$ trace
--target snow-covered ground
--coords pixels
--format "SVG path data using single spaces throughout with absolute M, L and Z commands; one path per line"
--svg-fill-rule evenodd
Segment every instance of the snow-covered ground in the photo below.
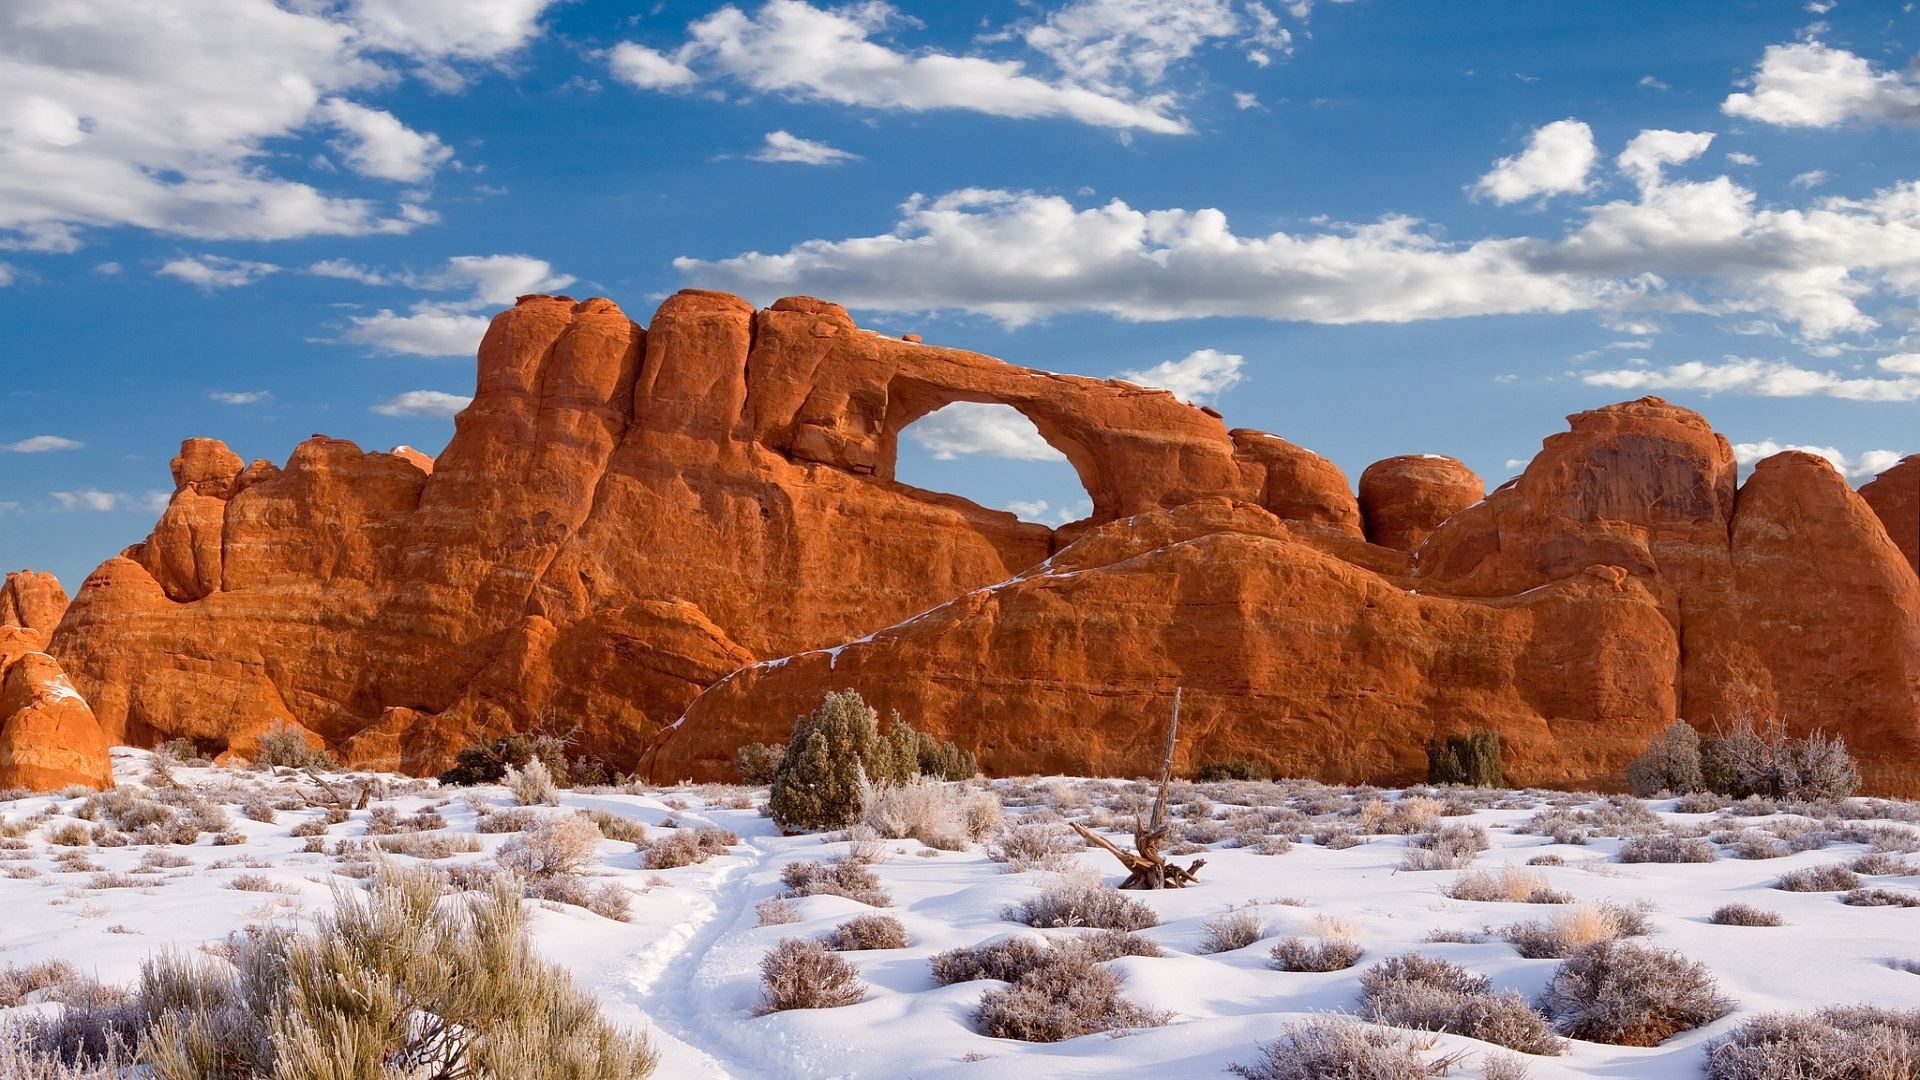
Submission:
M 1755 1013 L 1857 1003 L 1920 1007 L 1920 977 L 1896 964 L 1920 958 L 1920 908 L 1848 906 L 1836 893 L 1777 890 L 1783 873 L 1920 847 L 1910 805 L 1854 800 L 1839 814 L 1678 812 L 1673 799 L 1606 811 L 1584 844 L 1520 830 L 1540 811 L 1606 808 L 1598 797 L 1546 792 L 1397 792 L 1287 784 L 1180 785 L 1173 817 L 1192 854 L 1208 861 L 1195 888 L 1133 895 L 1154 909 L 1160 925 L 1143 931 L 1166 955 L 1113 960 L 1132 1002 L 1172 1014 L 1168 1025 L 1035 1045 L 981 1035 L 972 1014 L 991 981 L 937 985 L 927 963 L 933 953 L 1017 934 L 1072 936 L 1077 930 L 1035 930 L 1007 918 L 1007 907 L 1037 895 L 1058 872 L 1011 872 L 980 844 L 945 852 L 911 840 L 888 840 L 876 873 L 909 937 L 907 948 L 846 953 L 871 989 L 850 1007 L 757 1015 L 760 959 L 783 937 L 820 937 L 868 906 L 834 895 L 792 899 L 793 922 L 762 926 L 757 906 L 782 892 L 781 870 L 789 861 L 833 858 L 852 846 L 843 834 L 784 837 L 757 811 L 765 790 L 711 787 L 565 793 L 539 816 L 596 811 L 642 823 L 653 840 L 705 824 L 734 832 L 741 842 L 701 864 L 650 870 L 633 842 L 602 840 L 590 876 L 632 891 L 630 921 L 616 921 L 575 906 L 541 902 L 532 922 L 540 949 L 599 997 L 609 1018 L 649 1031 L 663 1058 L 659 1076 L 1037 1077 L 1210 1076 L 1249 1060 L 1289 1022 L 1360 1009 L 1360 974 L 1377 961 L 1412 950 L 1446 958 L 1534 1000 L 1560 961 L 1522 958 L 1500 930 L 1566 910 L 1559 905 L 1450 899 L 1446 891 L 1468 869 L 1402 870 L 1411 837 L 1391 830 L 1458 824 L 1484 827 L 1491 843 L 1469 866 L 1492 869 L 1553 855 L 1565 863 L 1528 868 L 1575 901 L 1605 901 L 1645 909 L 1649 943 L 1708 965 L 1735 1011 L 1650 1049 L 1569 1040 L 1564 1056 L 1526 1058 L 1532 1077 L 1698 1077 L 1709 1043 Z M 224 805 L 232 826 L 186 845 L 67 846 L 82 797 L 35 796 L 0 805 L 0 970 L 60 958 L 107 982 L 130 983 L 150 953 L 213 943 L 249 923 L 297 920 L 331 907 L 333 889 L 367 861 L 333 852 L 366 836 L 376 809 L 390 806 L 402 820 L 435 806 L 456 850 L 435 865 L 486 864 L 513 832 L 475 832 L 481 818 L 516 805 L 504 788 L 447 789 L 390 776 L 388 797 L 329 825 L 304 776 L 174 766 L 177 783 Z M 1147 788 L 1135 782 L 1046 778 L 995 782 L 1010 820 L 1088 820 L 1124 845 Z M 1324 931 L 1328 919 L 1343 920 L 1365 954 L 1354 968 L 1322 973 L 1276 971 L 1268 954 L 1278 939 Z M 1719 854 L 1715 862 L 1623 863 L 1614 832 L 1699 836 Z M 1245 908 L 1265 924 L 1259 943 L 1220 954 L 1202 950 L 1207 921 Z M 1779 913 L 1780 928 L 1712 925 L 1708 915 L 1734 901 Z M 1435 1049 L 1469 1051 L 1451 1076 L 1478 1077 L 1488 1044 L 1443 1034 Z M 1107 853 L 1079 850 L 1059 861 L 1117 882 L 1121 869 Z M 150 771 L 147 752 L 115 750 L 119 781 L 136 791 Z M 1920 875 L 1865 876 L 1866 886 L 1920 891 Z

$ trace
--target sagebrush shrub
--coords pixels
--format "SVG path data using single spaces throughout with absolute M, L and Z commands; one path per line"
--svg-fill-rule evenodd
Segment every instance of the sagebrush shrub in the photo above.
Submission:
M 1804 892 L 1841 891 L 1859 888 L 1861 884 L 1860 877 L 1844 865 L 1835 864 L 1827 866 L 1800 869 L 1781 876 L 1775 887 L 1783 891 Z
M 1812 1013 L 1758 1015 L 1708 1047 L 1706 1068 L 1707 1080 L 1913 1080 L 1920 1075 L 1920 1010 L 1900 1010 L 1860 1005 L 1830 1008 Z
M 1335 937 L 1312 941 L 1296 936 L 1281 939 L 1270 951 L 1270 965 L 1282 971 L 1299 972 L 1330 972 L 1353 967 L 1365 954 L 1365 949 L 1350 939 Z
M 1393 1026 L 1451 1032 L 1532 1054 L 1555 1055 L 1565 1050 L 1545 1017 L 1531 1008 L 1517 992 L 1494 993 L 1489 980 L 1444 959 L 1411 953 L 1384 961 L 1362 974 L 1363 1000 L 1373 1020 Z
M 1713 845 L 1702 838 L 1677 836 L 1667 833 L 1652 833 L 1627 838 L 1620 846 L 1618 857 L 1621 863 L 1704 863 L 1716 861 L 1717 853 Z
M 1070 862 L 1071 855 L 1084 849 L 1085 845 L 1076 835 L 1056 822 L 1019 820 L 1001 829 L 987 847 L 987 854 L 993 861 L 1006 863 L 1008 872 L 1023 872 L 1033 870 L 1056 872 L 1064 870 Z
M 891 907 L 891 898 L 881 886 L 878 878 L 864 864 L 850 860 L 831 860 L 826 862 L 812 861 L 792 861 L 783 867 L 780 877 L 787 888 L 786 896 L 795 898 L 816 895 L 836 895 L 875 907 Z
M 1412 836 L 1399 868 L 1410 871 L 1455 869 L 1469 865 L 1478 853 L 1487 850 L 1489 843 L 1485 828 L 1461 823 L 1447 823 L 1429 831 Z
M 1676 1034 L 1711 1022 L 1731 1011 L 1731 1003 L 1719 994 L 1716 982 L 1708 968 L 1673 952 L 1624 941 L 1601 941 L 1578 949 L 1558 968 L 1542 995 L 1542 1005 L 1564 1034 L 1577 1039 L 1631 1046 L 1653 1046 Z
M 1644 917 L 1635 909 L 1607 902 L 1577 904 L 1547 919 L 1517 923 L 1501 931 L 1503 937 L 1516 947 L 1521 956 L 1531 959 L 1563 959 L 1579 948 L 1594 942 L 1644 934 L 1648 930 Z
M 1841 737 L 1830 738 L 1817 729 L 1802 739 L 1788 736 L 1785 719 L 1779 716 L 1760 718 L 1745 714 L 1735 717 L 1729 730 L 1718 733 L 1711 747 L 1720 760 L 1709 765 L 1708 772 L 1724 772 L 1724 784 L 1713 788 L 1739 798 L 1755 794 L 1771 800 L 1812 801 L 1849 798 L 1859 787 L 1858 770 Z
M 1046 961 L 1052 949 L 1064 944 L 1028 936 L 1018 936 L 976 946 L 962 947 L 936 954 L 928 959 L 935 980 L 943 985 L 985 979 L 1015 983 L 1025 974 Z M 1149 939 L 1123 931 L 1103 931 L 1073 939 L 1069 942 L 1075 948 L 1084 950 L 1099 963 L 1126 956 L 1157 958 L 1165 955 L 1159 946 Z
M 1742 903 L 1730 903 L 1715 910 L 1709 918 L 1710 923 L 1721 925 L 1759 927 L 1776 927 L 1784 924 L 1784 920 L 1779 914 Z
M 1454 1061 L 1449 1059 L 1430 1060 L 1423 1051 L 1427 1048 L 1406 1032 L 1364 1025 L 1345 1017 L 1328 1017 L 1287 1025 L 1275 1041 L 1262 1047 L 1260 1057 L 1252 1063 L 1231 1065 L 1231 1071 L 1248 1080 L 1423 1080 L 1447 1073 Z
M 1847 905 L 1862 907 L 1902 907 L 1907 908 L 1920 907 L 1920 894 L 1874 887 L 1853 889 L 1841 895 L 1840 900 Z
M 1143 1008 L 1120 995 L 1121 979 L 1117 972 L 1105 966 L 1100 954 L 1085 940 L 1069 940 L 1044 948 L 1037 961 L 1019 973 L 1010 986 L 989 990 L 983 995 L 975 1017 L 986 1035 L 1035 1042 L 1055 1042 L 1101 1031 L 1164 1025 L 1168 1015 Z
M 1684 721 L 1676 720 L 1651 739 L 1645 752 L 1626 766 L 1626 777 L 1632 794 L 1644 798 L 1666 793 L 1680 795 L 1703 790 L 1705 786 L 1701 755 L 1701 740 L 1695 729 Z
M 672 868 L 702 863 L 713 856 L 726 854 L 729 848 L 740 843 L 739 837 L 731 831 L 708 825 L 695 827 L 681 827 L 645 843 L 641 848 L 643 865 L 655 869 Z
M 762 1002 L 757 1011 L 762 1014 L 786 1010 L 832 1008 L 855 1004 L 864 998 L 868 988 L 853 965 L 820 942 L 789 937 L 780 941 L 761 961 Z
M 1039 894 L 1007 909 L 1006 917 L 1038 928 L 1083 927 L 1129 931 L 1157 926 L 1159 921 L 1151 906 L 1091 877 L 1065 876 L 1044 887 Z
M 892 839 L 913 839 L 942 850 L 962 850 L 999 823 L 999 802 L 991 793 L 969 789 L 956 783 L 916 778 L 906 783 L 887 787 L 868 787 L 864 793 L 861 822 L 881 837 Z
M 955 781 L 972 777 L 978 771 L 973 755 L 911 727 L 895 715 L 885 734 L 878 727 L 878 715 L 854 689 L 829 693 L 813 713 L 797 719 L 790 740 L 773 771 L 767 813 L 786 830 L 842 829 L 858 819 L 868 786 L 884 788 L 906 783 L 921 776 Z
M 829 947 L 837 951 L 883 950 L 905 948 L 908 943 L 905 927 L 897 918 L 885 915 L 860 915 L 836 926 L 827 939 Z
M 1203 923 L 1203 937 L 1200 947 L 1201 952 L 1210 954 L 1232 951 L 1247 947 L 1259 941 L 1265 934 L 1265 924 L 1255 911 L 1243 909 L 1224 914 Z

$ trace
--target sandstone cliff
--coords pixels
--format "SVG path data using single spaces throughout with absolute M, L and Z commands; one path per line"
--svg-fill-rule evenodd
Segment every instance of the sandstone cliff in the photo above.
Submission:
M 100 789 L 112 786 L 109 744 L 87 703 L 70 682 L 58 663 L 45 652 L 49 635 L 67 607 L 67 596 L 53 576 L 26 570 L 9 574 L 0 588 L 0 790 L 12 788 L 55 790 L 75 785 Z
M 607 301 L 533 296 L 496 318 L 481 347 L 476 396 L 438 460 L 316 437 L 279 466 L 241 460 L 215 440 L 188 440 L 173 464 L 175 495 L 150 536 L 90 575 L 61 620 L 51 646 L 113 742 L 181 737 L 240 754 L 276 723 L 300 725 L 358 763 L 433 771 L 465 742 L 535 726 L 576 731 L 581 750 L 667 778 L 724 776 L 738 742 L 775 738 L 825 690 L 846 686 L 978 751 L 989 770 L 1143 770 L 1173 687 L 1187 688 L 1187 761 L 1259 757 L 1288 773 L 1394 782 L 1419 776 L 1425 739 L 1473 724 L 1501 730 L 1516 781 L 1617 786 L 1622 764 L 1676 714 L 1706 725 L 1749 707 L 1847 733 L 1879 787 L 1911 787 L 1901 763 L 1920 737 L 1920 580 L 1869 504 L 1818 459 L 1783 454 L 1738 489 L 1730 448 L 1698 415 L 1651 398 L 1576 415 L 1517 480 L 1486 496 L 1475 476 L 1451 458 L 1396 457 L 1366 470 L 1358 499 L 1339 468 L 1301 448 L 1133 384 L 1026 370 L 985 356 L 873 335 L 829 302 L 791 297 L 759 312 L 738 297 L 689 290 L 667 300 L 644 329 Z M 893 480 L 901 430 L 954 401 L 1012 405 L 1071 461 L 1093 501 L 1090 518 L 1056 530 Z

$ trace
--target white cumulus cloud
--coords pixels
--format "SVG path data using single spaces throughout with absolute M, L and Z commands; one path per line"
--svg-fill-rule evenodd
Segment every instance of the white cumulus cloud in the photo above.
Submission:
M 404 314 L 385 307 L 368 316 L 352 316 L 340 339 L 391 353 L 424 356 L 462 356 L 474 354 L 490 320 L 481 310 L 509 305 L 520 295 L 555 291 L 574 282 L 574 276 L 555 272 L 548 261 L 518 254 L 452 257 L 443 268 L 429 273 L 390 273 L 340 262 L 318 263 L 308 269 L 321 275 L 376 284 L 397 283 L 416 290 L 467 293 L 464 297 L 447 300 L 422 299 L 412 304 Z
M 382 415 L 396 417 L 417 417 L 450 418 L 471 403 L 471 397 L 431 390 L 416 390 L 402 393 L 370 407 L 370 411 Z
M 1846 400 L 1892 402 L 1920 400 L 1920 363 L 1909 363 L 1914 354 L 1901 354 L 1884 358 L 1877 365 L 1887 375 L 1861 375 L 1803 367 L 1785 360 L 1729 356 L 1717 362 L 1692 361 L 1665 367 L 1639 367 L 1581 372 L 1580 380 L 1588 385 L 1631 391 L 1688 390 L 1706 393 L 1732 393 L 1775 398 L 1826 397 Z
M 390 113 L 334 97 L 321 104 L 327 119 L 343 134 L 331 144 L 352 170 L 364 176 L 405 183 L 418 183 L 431 177 L 438 168 L 452 158 L 453 150 L 431 133 L 422 134 L 409 128 Z
M 80 441 L 53 435 L 39 435 L 0 445 L 0 451 L 15 453 L 38 453 L 81 448 L 84 444 Z
M 1770 438 L 1757 442 L 1733 443 L 1733 449 L 1739 466 L 1750 466 L 1765 458 L 1787 451 L 1799 451 L 1813 454 L 1827 460 L 1844 476 L 1851 478 L 1870 478 L 1897 464 L 1903 454 L 1888 450 L 1867 450 L 1854 458 L 1831 446 L 1782 443 Z
M 242 406 L 264 403 L 273 399 L 270 391 L 210 391 L 207 397 L 216 402 L 229 405 Z
M 1502 205 L 1539 196 L 1583 192 L 1589 187 L 1587 177 L 1598 157 L 1591 129 L 1585 122 L 1569 118 L 1544 125 L 1533 132 L 1525 149 L 1519 154 L 1499 159 L 1491 170 L 1477 181 L 1475 190 Z
M 750 157 L 754 161 L 816 165 L 832 165 L 859 159 L 859 155 L 833 147 L 825 143 L 796 136 L 784 130 L 776 130 L 765 135 L 762 148 Z
M 1164 361 L 1149 368 L 1119 372 L 1117 377 L 1138 384 L 1170 390 L 1179 397 L 1195 404 L 1207 404 L 1246 379 L 1243 372 L 1244 356 L 1200 348 L 1177 360 Z
M 168 261 L 155 272 L 159 275 L 173 277 L 206 290 L 247 286 L 264 277 L 279 271 L 280 267 L 268 263 L 208 255 L 198 256 L 185 256 Z
M 1738 92 L 1727 96 L 1721 108 L 1728 115 L 1789 127 L 1831 127 L 1852 121 L 1920 123 L 1920 81 L 1905 73 L 1879 70 L 1867 60 L 1851 52 L 1814 41 L 1768 46 L 1754 75 L 1751 92 Z
M 1055 82 L 1026 73 L 1021 62 L 924 50 L 905 51 L 875 39 L 903 19 L 891 5 L 876 0 L 837 8 L 820 8 L 798 0 L 770 0 L 751 14 L 729 4 L 689 25 L 687 41 L 669 53 L 633 43 L 618 44 L 607 55 L 614 76 L 645 90 L 676 90 L 715 80 L 728 80 L 752 92 L 778 94 L 795 100 L 910 112 L 955 108 L 1010 118 L 1058 117 L 1107 128 L 1180 135 L 1190 130 L 1167 97 L 1112 94 L 1067 80 Z
M 1663 179 L 1663 171 L 1666 166 L 1685 163 L 1698 157 L 1706 151 L 1715 135 L 1709 132 L 1683 132 L 1650 128 L 1637 134 L 1615 160 L 1618 169 L 1643 189 L 1659 185 Z

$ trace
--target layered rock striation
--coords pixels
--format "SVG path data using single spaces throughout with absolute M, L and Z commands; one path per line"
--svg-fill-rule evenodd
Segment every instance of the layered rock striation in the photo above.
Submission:
M 1250 756 L 1291 774 L 1389 783 L 1422 775 L 1426 739 L 1473 725 L 1500 730 L 1515 781 L 1617 787 L 1622 764 L 1677 715 L 1707 726 L 1748 709 L 1846 733 L 1878 787 L 1913 787 L 1901 764 L 1920 736 L 1920 580 L 1870 503 L 1819 459 L 1790 453 L 1767 461 L 1740 487 L 1729 446 L 1696 414 L 1651 398 L 1575 415 L 1520 477 L 1490 495 L 1459 461 L 1418 455 L 1377 463 L 1354 490 L 1326 459 L 1143 386 L 1043 372 L 859 329 L 837 304 L 796 296 L 760 311 L 728 294 L 686 291 L 667 300 L 644 329 L 608 301 L 529 296 L 496 318 L 481 347 L 476 394 L 437 460 L 315 437 L 278 467 L 197 438 L 173 461 L 175 495 L 150 536 L 90 575 L 60 621 L 51 647 L 113 742 L 190 738 L 212 751 L 245 754 L 263 731 L 293 724 L 359 763 L 431 772 L 462 745 L 513 730 L 570 732 L 580 750 L 666 779 L 725 776 L 740 742 L 775 739 L 827 690 L 847 687 L 977 751 L 989 770 L 1138 772 L 1154 761 L 1167 698 L 1185 688 L 1184 763 Z M 897 441 L 907 425 L 955 401 L 1011 405 L 1072 463 L 1093 502 L 1088 519 L 1055 530 L 894 480 Z

